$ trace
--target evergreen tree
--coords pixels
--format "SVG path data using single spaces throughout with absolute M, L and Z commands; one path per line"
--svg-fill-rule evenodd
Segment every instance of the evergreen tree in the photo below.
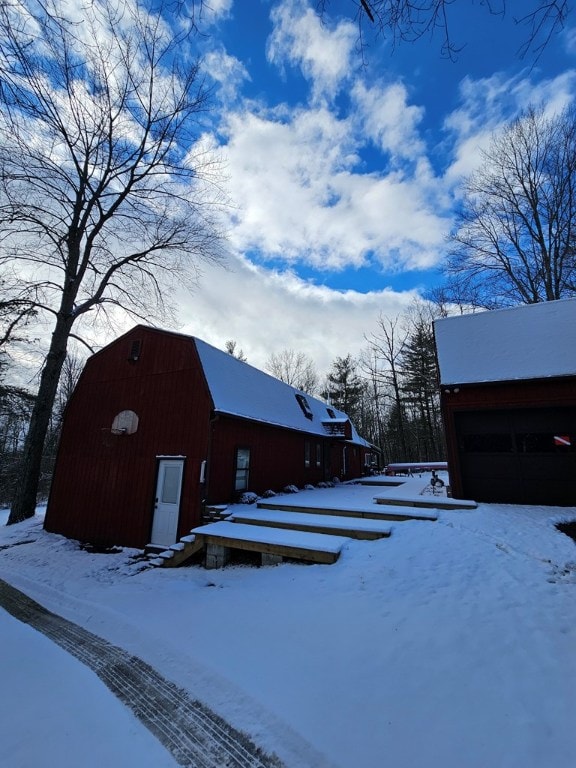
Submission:
M 403 349 L 401 364 L 402 380 L 401 384 L 402 398 L 408 415 L 410 438 L 410 460 L 432 460 L 442 458 L 444 454 L 440 408 L 438 374 L 432 323 L 433 313 L 429 305 L 416 305 L 411 321 L 412 326 Z
M 232 356 L 239 360 L 243 362 L 247 362 L 247 359 L 243 352 L 242 348 L 237 348 L 237 342 L 234 340 L 227 340 L 225 343 L 225 351 Z
M 327 377 L 325 389 L 322 393 L 322 397 L 333 405 L 337 409 L 345 412 L 355 424 L 359 423 L 359 418 L 361 414 L 361 403 L 365 387 L 364 383 L 357 373 L 356 362 L 349 353 L 345 358 L 337 357 L 333 363 L 332 368 Z

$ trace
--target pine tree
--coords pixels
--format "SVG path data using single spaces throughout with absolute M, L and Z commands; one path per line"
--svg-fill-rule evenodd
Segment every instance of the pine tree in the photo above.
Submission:
M 358 423 L 361 413 L 362 398 L 365 387 L 364 383 L 356 372 L 356 362 L 349 353 L 345 358 L 337 357 L 333 363 L 332 368 L 327 377 L 325 389 L 322 393 L 322 397 L 332 404 L 337 409 L 345 412 L 354 423 Z
M 432 325 L 420 316 L 416 321 L 404 347 L 402 358 L 402 399 L 409 416 L 411 453 L 414 460 L 431 460 L 443 457 L 442 435 L 439 400 L 438 374 Z
M 242 362 L 246 362 L 247 358 L 241 348 L 237 348 L 237 342 L 234 340 L 227 340 L 225 343 L 225 351 L 229 354 Z

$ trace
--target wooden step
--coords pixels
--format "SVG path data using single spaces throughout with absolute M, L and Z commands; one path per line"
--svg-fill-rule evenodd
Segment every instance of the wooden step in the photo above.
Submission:
M 407 497 L 387 495 L 375 495 L 374 500 L 379 505 L 407 506 L 411 507 L 435 509 L 473 509 L 477 508 L 477 503 L 472 500 L 455 499 L 450 497 L 430 495 L 426 496 L 413 496 Z
M 161 548 L 156 545 L 147 545 L 154 548 L 148 552 L 150 561 L 153 565 L 164 567 L 177 567 L 184 563 L 201 550 L 204 544 L 192 535 L 184 537 L 178 542 L 168 547 Z
M 393 477 L 387 478 L 378 477 L 373 479 L 368 478 L 364 478 L 358 481 L 358 484 L 365 486 L 376 486 L 397 487 L 403 485 L 406 481 L 402 478 L 398 479 Z
M 222 521 L 209 524 L 193 529 L 192 533 L 207 546 L 211 544 L 220 545 L 225 548 L 257 552 L 313 562 L 330 564 L 337 560 L 342 549 L 351 539 L 338 536 L 282 529 Z
M 288 512 L 306 513 L 370 519 L 376 520 L 403 521 L 415 519 L 420 520 L 430 520 L 435 521 L 438 517 L 437 513 L 423 509 L 417 509 L 398 505 L 394 507 L 384 507 L 373 503 L 368 505 L 360 505 L 353 507 L 349 505 L 343 506 L 319 507 L 293 502 L 288 503 L 276 502 L 259 502 L 256 505 L 258 509 L 270 509 Z
M 303 513 L 295 514 L 294 512 L 277 510 L 258 509 L 238 512 L 234 512 L 231 518 L 233 522 L 246 524 L 289 529 L 346 536 L 356 539 L 372 540 L 390 536 L 391 532 L 391 527 L 380 520 Z
M 185 539 L 189 539 L 192 537 L 185 537 L 179 542 L 185 546 L 179 548 L 178 544 L 170 549 L 174 549 L 174 557 L 170 559 L 170 561 L 166 563 L 167 567 L 178 567 L 200 551 L 201 551 L 204 545 L 202 541 L 197 540 L 195 536 L 191 541 Z

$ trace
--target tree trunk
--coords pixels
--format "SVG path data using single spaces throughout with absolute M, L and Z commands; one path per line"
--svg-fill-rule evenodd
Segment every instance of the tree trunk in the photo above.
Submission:
M 41 463 L 45 440 L 56 395 L 60 375 L 66 356 L 67 346 L 71 328 L 71 320 L 66 321 L 59 318 L 52 336 L 49 353 L 46 358 L 34 407 L 32 411 L 29 429 L 26 437 L 20 469 L 18 486 L 7 523 L 9 525 L 21 522 L 34 516 L 37 500 L 37 492 L 41 471 Z

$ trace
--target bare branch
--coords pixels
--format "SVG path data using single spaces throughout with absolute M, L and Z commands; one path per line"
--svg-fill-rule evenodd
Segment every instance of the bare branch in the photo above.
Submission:
M 432 37 L 439 32 L 441 39 L 441 55 L 454 60 L 467 41 L 455 42 L 451 34 L 451 7 L 460 0 L 349 0 L 349 5 L 355 8 L 354 15 L 358 23 L 360 45 L 362 52 L 364 47 L 364 26 L 366 22 L 376 34 L 390 35 L 393 47 L 401 43 L 413 43 L 426 36 Z M 526 28 L 528 34 L 518 53 L 521 58 L 533 53 L 536 61 L 553 37 L 565 26 L 570 10 L 568 0 L 534 0 L 532 9 L 527 11 L 525 0 L 485 0 L 481 3 L 492 16 L 506 17 L 509 7 L 518 6 L 520 15 L 513 17 L 515 23 Z M 317 7 L 321 16 L 325 16 L 332 3 L 328 0 L 319 0 Z

